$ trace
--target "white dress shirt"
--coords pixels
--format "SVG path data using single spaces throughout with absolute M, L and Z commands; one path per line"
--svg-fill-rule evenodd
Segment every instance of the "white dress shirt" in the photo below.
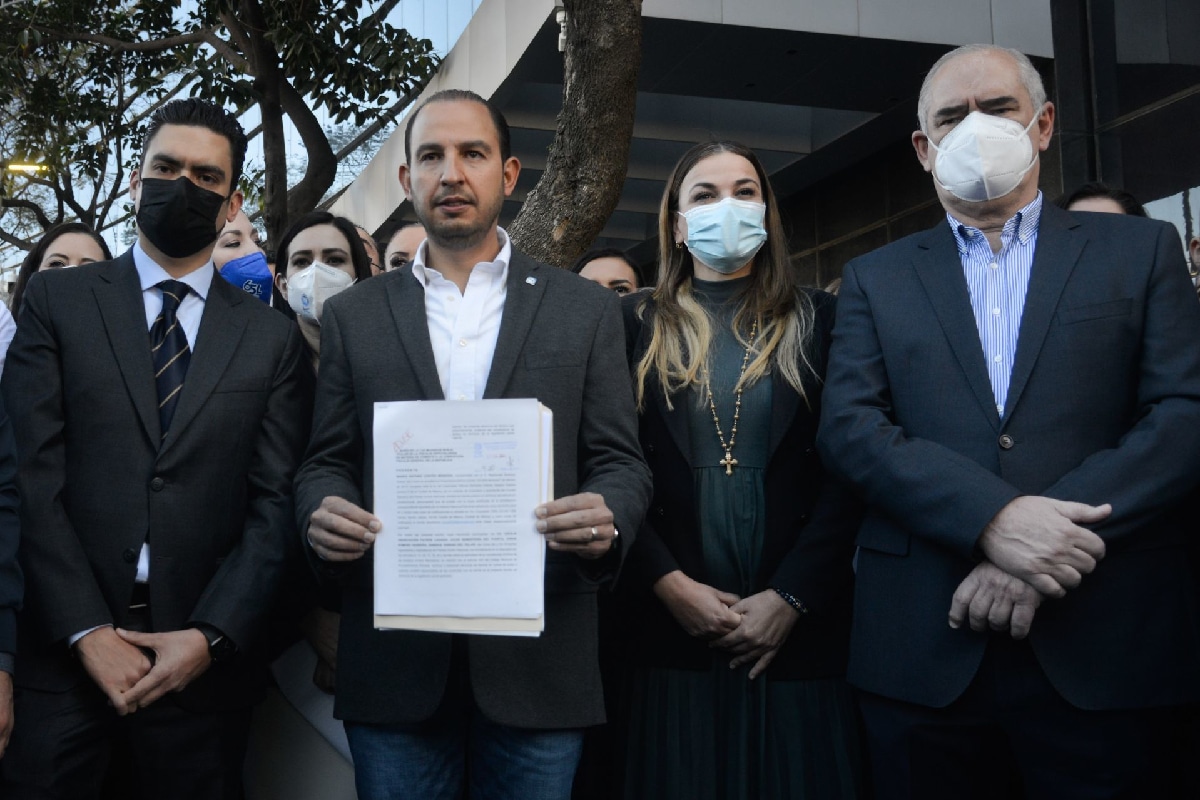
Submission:
M 7 351 L 15 335 L 16 329 L 16 323 L 9 309 L 2 303 L 0 303 L 0 374 L 2 374 L 3 367 Z
M 213 263 L 210 259 L 205 265 L 183 277 L 176 279 L 188 285 L 191 290 L 181 302 L 176 312 L 176 317 L 186 336 L 190 350 L 194 353 L 198 331 L 204 307 L 215 271 Z M 150 258 L 138 243 L 134 244 L 133 251 L 135 266 L 138 274 L 145 307 L 147 338 L 154 322 L 162 310 L 162 291 L 156 285 L 162 281 L 174 279 L 165 270 Z M 143 583 L 148 582 L 149 562 L 149 542 L 143 544 L 138 560 L 136 582 Z
M 165 280 L 178 280 L 188 285 L 191 290 L 181 302 L 176 312 L 177 319 L 184 332 L 191 350 L 195 352 L 197 336 L 205 304 L 215 271 L 212 260 L 182 278 L 174 279 L 142 249 L 139 243 L 135 243 L 132 250 L 135 267 L 138 274 L 146 314 L 147 352 L 149 356 L 149 332 L 162 309 L 162 291 L 156 285 Z M 150 561 L 149 542 L 145 542 L 139 554 L 135 582 L 148 583 Z M 69 637 L 67 642 L 73 646 L 80 638 L 98 628 L 92 628 Z
M 965 225 L 948 214 L 948 219 L 956 240 L 998 413 L 1003 419 L 1006 408 L 1005 404 L 1016 354 L 1019 333 L 1037 241 L 1043 194 L 1039 191 L 1035 199 L 1007 221 L 1002 229 L 1000 253 L 993 253 L 986 236 L 980 229 Z
M 460 292 L 458 286 L 437 270 L 425 265 L 427 241 L 419 247 L 412 264 L 412 272 L 425 289 L 425 304 L 429 334 L 444 398 L 451 400 L 476 400 L 482 398 L 495 351 L 507 292 L 506 284 L 512 249 L 508 234 L 501 228 L 497 228 L 502 247 L 495 261 L 477 263 L 470 274 L 465 291 Z

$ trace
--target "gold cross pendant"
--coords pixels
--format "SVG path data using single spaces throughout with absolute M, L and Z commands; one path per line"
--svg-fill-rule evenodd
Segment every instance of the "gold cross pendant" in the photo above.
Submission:
M 725 467 L 726 475 L 732 475 L 732 470 L 733 466 L 738 464 L 737 459 L 733 458 L 730 450 L 726 449 L 725 454 L 725 458 L 720 461 L 719 464 Z

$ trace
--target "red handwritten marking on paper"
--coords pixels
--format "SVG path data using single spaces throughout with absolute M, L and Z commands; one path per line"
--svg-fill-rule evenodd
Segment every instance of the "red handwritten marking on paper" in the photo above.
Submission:
M 399 440 L 393 442 L 393 452 L 398 455 L 403 448 L 413 439 L 413 432 L 406 430 Z

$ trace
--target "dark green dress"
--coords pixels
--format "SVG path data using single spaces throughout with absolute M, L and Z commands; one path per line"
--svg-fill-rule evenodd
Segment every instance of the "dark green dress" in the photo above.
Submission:
M 769 681 L 770 668 L 752 682 L 747 678 L 751 663 L 731 671 L 729 654 L 714 648 L 710 669 L 703 671 L 651 667 L 636 669 L 632 677 L 625 791 L 626 798 L 712 800 L 811 798 L 815 800 L 854 798 L 861 794 L 856 719 L 850 692 L 842 680 Z M 709 580 L 716 588 L 746 597 L 753 593 L 765 531 L 764 475 L 768 460 L 772 396 L 771 379 L 760 381 L 744 390 L 733 456 L 737 461 L 730 476 L 720 462 L 724 457 L 707 401 L 700 390 L 689 391 L 686 402 L 699 530 L 697 534 Z M 716 323 L 711 362 L 714 400 L 725 441 L 729 443 L 735 404 L 734 389 L 746 350 L 732 334 L 733 296 L 748 279 L 720 282 L 694 281 L 695 294 Z

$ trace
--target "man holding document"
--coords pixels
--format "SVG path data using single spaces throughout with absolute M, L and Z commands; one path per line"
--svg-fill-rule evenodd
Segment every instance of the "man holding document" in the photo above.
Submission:
M 469 92 L 445 91 L 432 96 L 409 118 L 401 181 L 428 236 L 411 265 L 352 288 L 328 301 L 322 319 L 322 359 L 310 451 L 297 479 L 297 512 L 319 571 L 341 579 L 344 594 L 335 714 L 346 722 L 361 800 L 389 797 L 455 798 L 470 775 L 469 797 L 568 798 L 585 728 L 604 721 L 596 638 L 596 586 L 616 572 L 649 502 L 650 478 L 638 448 L 634 404 L 624 357 L 622 324 L 616 295 L 566 272 L 538 264 L 514 249 L 497 223 L 503 202 L 515 186 L 520 166 L 510 153 L 507 123 L 487 101 Z M 527 635 L 470 635 L 376 628 L 375 559 L 381 575 L 403 560 L 390 591 L 437 578 L 433 563 L 458 576 L 530 553 L 504 549 L 507 541 L 534 541 L 544 606 L 527 613 L 509 590 L 498 590 L 494 605 L 464 596 L 454 610 L 474 619 L 463 625 L 429 625 L 437 630 L 485 630 L 480 616 L 519 617 Z M 532 479 L 538 486 L 502 497 L 535 498 L 552 484 L 555 499 L 523 509 L 509 499 L 481 503 L 480 494 Z M 533 398 L 552 413 L 553 474 L 540 472 L 551 428 Z M 414 409 L 406 401 L 483 401 L 487 403 L 440 404 Z

